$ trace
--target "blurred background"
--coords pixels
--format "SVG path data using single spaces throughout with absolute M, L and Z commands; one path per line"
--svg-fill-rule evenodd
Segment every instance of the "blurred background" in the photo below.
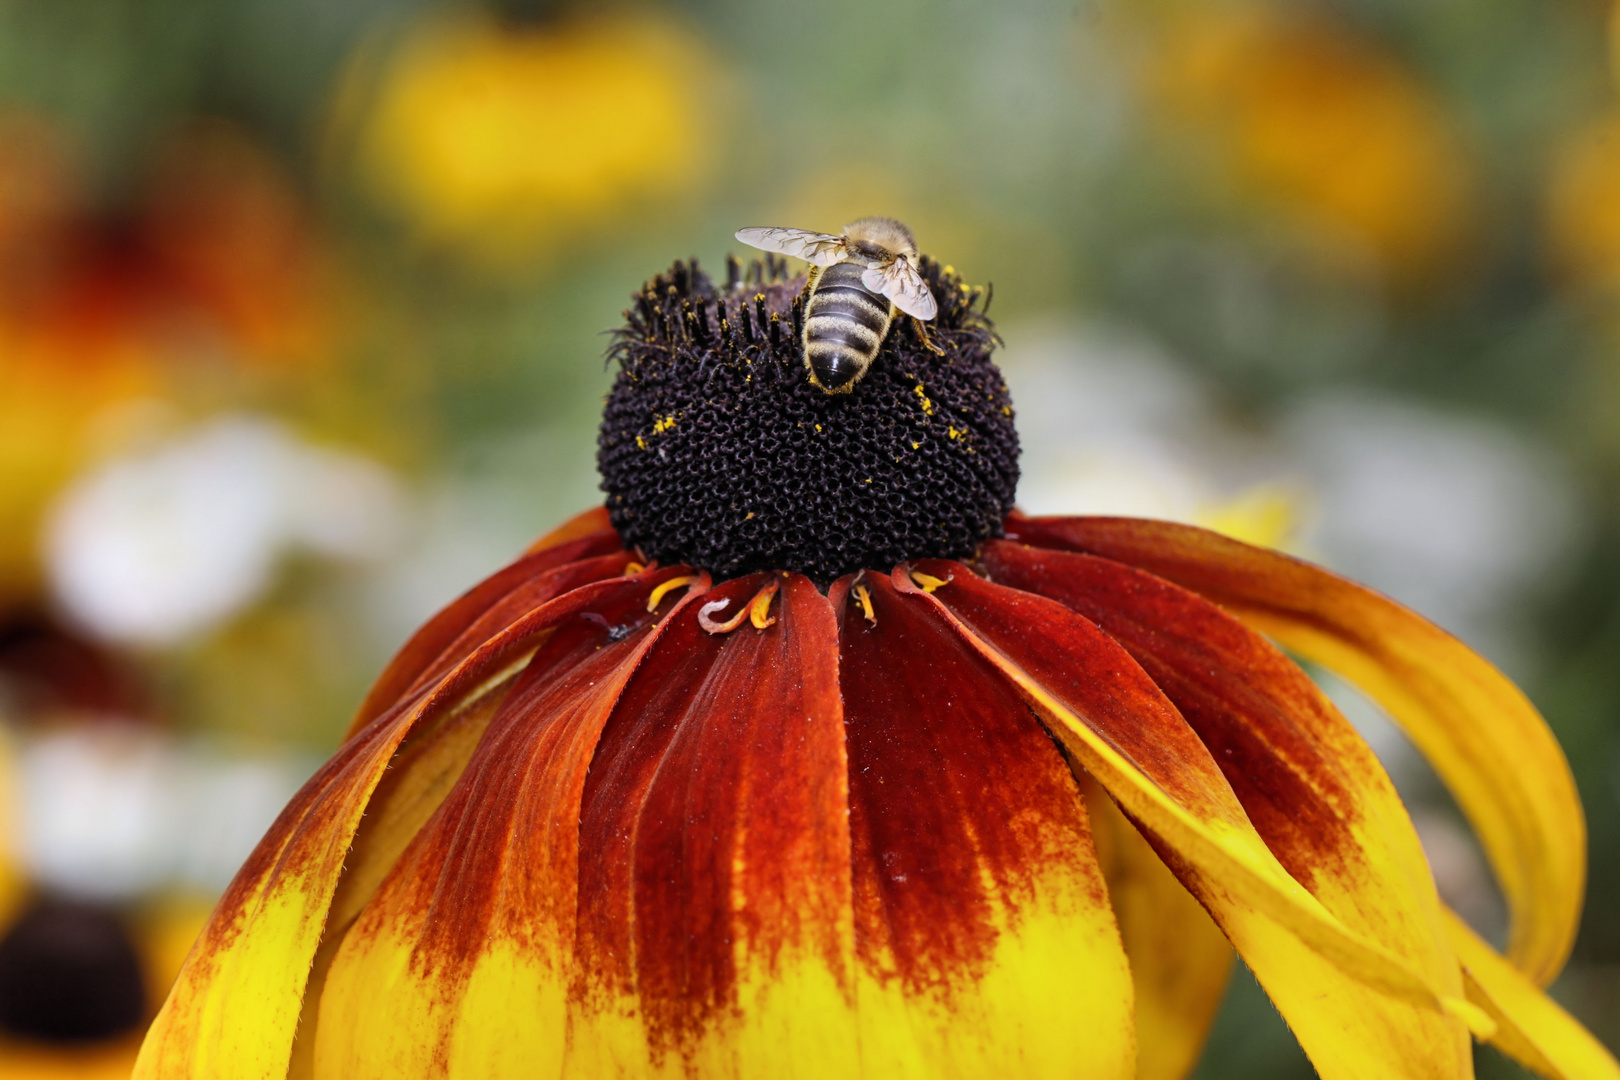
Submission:
M 540 533 L 598 499 L 593 462 L 605 338 L 634 287 L 678 256 L 719 263 L 742 224 L 831 230 L 873 212 L 906 219 L 927 251 L 994 289 L 1007 371 L 1025 441 L 1025 509 L 1178 517 L 1303 554 L 1376 585 L 1452 629 L 1518 678 L 1549 717 L 1575 768 L 1592 830 L 1589 911 L 1575 957 L 1554 993 L 1612 1047 L 1620 1043 L 1620 114 L 1607 5 L 1599 0 L 1256 0 L 951 0 L 801 5 L 685 0 L 643 4 L 392 0 L 6 0 L 0 7 L 0 1077 L 120 1075 L 212 900 L 288 796 L 331 750 L 370 679 L 416 624 Z M 1502 903 L 1457 811 L 1400 735 L 1351 690 L 1333 687 L 1409 798 L 1444 894 L 1484 932 L 1501 937 Z M 1198 1076 L 1311 1076 L 1281 1021 L 1240 970 Z M 1481 1076 L 1528 1075 L 1482 1049 Z

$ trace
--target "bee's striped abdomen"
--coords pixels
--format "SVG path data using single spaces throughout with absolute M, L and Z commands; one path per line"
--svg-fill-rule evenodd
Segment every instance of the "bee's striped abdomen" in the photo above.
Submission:
M 861 280 L 864 267 L 854 262 L 842 262 L 825 269 L 817 280 L 806 309 L 804 340 L 806 362 L 815 383 L 829 393 L 847 392 L 864 375 L 875 359 L 890 326 L 893 309 L 887 298 L 866 289 Z

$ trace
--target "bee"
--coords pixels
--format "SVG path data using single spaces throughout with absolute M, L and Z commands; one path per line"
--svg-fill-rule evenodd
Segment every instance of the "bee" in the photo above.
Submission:
M 912 232 L 898 220 L 869 216 L 847 225 L 842 236 L 789 228 L 747 227 L 734 234 L 737 240 L 755 248 L 797 257 L 813 264 L 807 280 L 803 340 L 804 357 L 811 383 L 828 394 L 849 393 L 872 366 L 898 310 L 923 322 L 935 318 L 938 304 L 918 270 L 919 255 Z

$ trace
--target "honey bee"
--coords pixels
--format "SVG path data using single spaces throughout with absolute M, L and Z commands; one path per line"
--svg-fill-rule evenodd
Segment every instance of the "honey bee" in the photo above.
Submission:
M 848 393 L 871 368 L 898 310 L 921 321 L 934 319 L 938 304 L 918 270 L 919 254 L 912 233 L 903 223 L 886 217 L 867 217 L 847 225 L 842 236 L 789 228 L 747 227 L 734 234 L 737 240 L 755 248 L 797 257 L 813 264 L 807 280 L 803 341 L 804 356 L 811 383 L 828 394 Z

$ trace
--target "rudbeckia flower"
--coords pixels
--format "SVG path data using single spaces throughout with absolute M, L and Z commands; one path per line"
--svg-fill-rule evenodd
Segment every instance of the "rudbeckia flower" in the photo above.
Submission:
M 1328 251 L 1349 246 L 1397 285 L 1421 285 L 1452 268 L 1471 241 L 1475 181 L 1459 123 L 1440 95 L 1383 49 L 1348 27 L 1286 5 L 1168 5 L 1151 54 L 1150 86 L 1165 116 L 1206 142 L 1216 171 L 1238 190 L 1290 215 Z
M 370 50 L 361 53 L 337 112 L 353 114 L 357 162 L 368 185 L 428 243 L 447 247 L 493 268 L 522 263 L 636 205 L 677 199 L 691 192 L 707 169 L 712 133 L 701 103 L 712 80 L 711 64 L 691 38 L 663 21 L 637 15 L 505 24 L 485 20 L 431 21 L 406 36 L 366 88 Z
M 896 324 L 869 374 L 847 395 L 812 387 L 801 361 L 799 284 L 775 261 L 718 285 L 682 263 L 638 294 L 614 350 L 622 368 L 605 410 L 599 460 L 608 499 L 445 608 L 404 647 L 367 697 L 342 748 L 287 807 L 222 900 L 142 1048 L 137 1077 L 1174 1077 L 1192 1068 L 1236 948 L 1326 1078 L 1471 1076 L 1470 1031 L 1550 1077 L 1617 1077 L 1614 1060 L 1540 990 L 1563 965 L 1577 921 L 1584 874 L 1582 817 L 1564 758 L 1536 711 L 1508 681 L 1452 637 L 1390 601 L 1315 566 L 1186 525 L 1116 518 L 1026 518 L 1011 511 L 1018 445 L 979 292 L 925 261 L 940 313 L 927 330 Z M 1375 756 L 1283 648 L 1345 674 L 1383 703 L 1428 754 L 1479 831 L 1513 910 L 1512 938 L 1501 955 L 1442 906 L 1410 820 Z

